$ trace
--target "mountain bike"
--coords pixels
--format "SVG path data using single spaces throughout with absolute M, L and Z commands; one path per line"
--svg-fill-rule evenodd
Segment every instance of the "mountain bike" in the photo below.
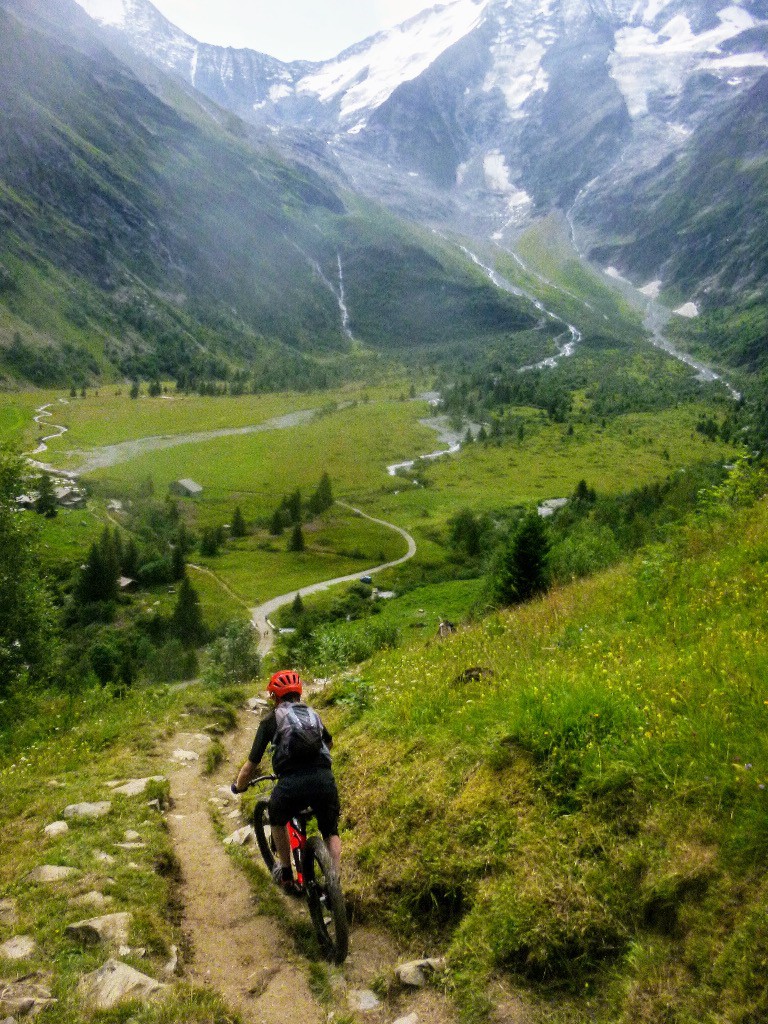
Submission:
M 329 851 L 320 836 L 307 836 L 307 825 L 314 813 L 307 808 L 287 823 L 298 893 L 306 898 L 313 926 L 325 957 L 338 964 L 344 963 L 348 950 L 348 925 L 343 897 L 338 876 L 333 867 Z M 271 875 L 276 863 L 276 850 L 272 836 L 268 812 L 269 796 L 259 796 L 254 810 L 253 825 L 260 853 Z M 278 781 L 275 775 L 264 775 L 251 781 L 250 786 Z

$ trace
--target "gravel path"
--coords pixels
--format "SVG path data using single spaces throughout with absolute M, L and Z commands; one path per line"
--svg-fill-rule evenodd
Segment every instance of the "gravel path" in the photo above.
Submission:
M 362 517 L 386 527 L 400 534 L 406 541 L 408 545 L 407 553 L 400 558 L 368 569 L 363 569 L 354 573 L 300 588 L 303 597 L 326 590 L 338 584 L 359 580 L 361 576 L 370 575 L 406 562 L 415 555 L 417 547 L 413 537 L 405 530 L 393 524 L 371 516 L 344 502 L 338 500 L 337 504 L 349 509 Z M 269 617 L 279 608 L 292 602 L 297 594 L 295 589 L 289 593 L 273 598 L 251 610 L 251 620 L 260 635 L 259 650 L 262 656 L 271 650 L 274 640 L 274 632 L 269 623 Z

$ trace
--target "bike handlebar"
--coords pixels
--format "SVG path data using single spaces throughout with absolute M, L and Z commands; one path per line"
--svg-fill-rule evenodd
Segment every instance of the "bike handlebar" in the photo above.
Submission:
M 246 790 L 261 783 L 266 781 L 272 782 L 277 781 L 277 776 L 273 774 L 267 774 L 258 777 L 250 781 L 247 785 Z
M 232 782 L 230 789 L 233 795 L 241 795 L 252 787 L 264 782 L 273 782 L 277 781 L 277 776 L 272 774 L 260 776 L 248 782 L 245 788 L 241 790 L 236 787 L 236 782 Z

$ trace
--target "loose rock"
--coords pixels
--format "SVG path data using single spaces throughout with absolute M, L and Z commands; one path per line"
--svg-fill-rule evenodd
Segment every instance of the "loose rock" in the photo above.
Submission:
M 114 844 L 116 848 L 127 850 L 131 850 L 142 849 L 146 848 L 146 844 L 142 842 L 126 842 L 122 843 L 118 843 Z
M 36 973 L 11 983 L 0 982 L 0 1013 L 19 1016 L 34 1015 L 46 1006 L 56 1002 L 51 996 L 51 992 L 48 987 L 49 981 L 49 976 Z
M 161 782 L 166 781 L 166 777 L 161 775 L 151 777 L 138 779 L 131 779 L 121 784 L 116 785 L 112 793 L 131 797 L 144 793 L 150 781 Z
M 81 978 L 79 988 L 82 995 L 95 1009 L 109 1009 L 125 1000 L 146 1000 L 155 998 L 161 995 L 167 986 L 119 961 L 110 959 L 99 969 Z
M 178 762 L 182 762 L 189 763 L 198 761 L 200 755 L 193 751 L 178 749 L 172 753 L 172 758 Z
M 399 1018 L 392 1024 L 418 1024 L 419 1018 L 417 1013 L 414 1012 L 404 1017 Z
M 95 945 L 102 943 L 117 945 L 127 945 L 131 915 L 126 912 L 119 912 L 81 921 L 68 925 L 65 930 L 68 935 L 88 945 Z
M 124 841 L 129 842 L 139 841 L 141 838 L 140 834 L 135 830 L 129 829 L 124 833 Z
M 351 1008 L 358 1011 L 365 1012 L 369 1012 L 377 1009 L 381 1006 L 381 1002 L 373 991 L 366 989 L 353 989 L 348 994 L 348 1001 Z
M 65 818 L 95 818 L 107 815 L 111 810 L 111 801 L 101 801 L 92 803 L 84 802 L 67 806 L 63 812 Z
M 106 896 L 97 890 L 93 890 L 74 898 L 69 902 L 73 905 L 88 905 L 98 907 L 102 907 L 112 902 L 112 896 Z
M 63 821 L 55 821 L 44 827 L 43 832 L 50 838 L 55 838 L 68 832 L 69 828 L 67 822 L 62 820 Z
M 168 962 L 163 966 L 163 973 L 167 976 L 173 976 L 178 971 L 178 949 L 174 944 L 170 948 L 171 957 Z
M 445 967 L 445 960 L 441 958 L 427 958 L 429 959 L 415 960 L 398 966 L 395 970 L 396 977 L 404 985 L 419 988 L 426 986 L 428 976 Z
M 76 868 L 56 865 L 43 865 L 32 870 L 25 876 L 26 880 L 34 882 L 55 883 L 63 880 L 79 872 Z
M 223 840 L 225 845 L 233 845 L 231 844 L 242 846 L 251 841 L 254 835 L 253 828 L 249 825 L 237 830 Z
M 107 865 L 111 865 L 116 863 L 116 859 L 111 855 L 103 851 L 99 850 L 95 850 L 93 854 L 96 860 Z
M 15 901 L 10 898 L 5 898 L 0 901 L 0 924 L 9 925 L 15 924 L 17 920 L 17 910 Z
M 26 959 L 34 954 L 36 947 L 36 942 L 32 936 L 17 936 L 8 940 L 0 945 L 0 958 L 11 960 L 19 960 Z

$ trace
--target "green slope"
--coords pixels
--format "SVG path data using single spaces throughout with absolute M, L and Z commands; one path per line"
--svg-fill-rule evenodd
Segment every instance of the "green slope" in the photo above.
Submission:
M 647 551 L 640 560 L 469 628 L 441 643 L 384 655 L 338 684 L 331 701 L 342 740 L 337 758 L 346 808 L 347 886 L 361 915 L 386 916 L 401 929 L 433 928 L 432 949 L 446 949 L 467 1020 L 483 1020 L 490 996 L 500 988 L 528 1010 L 523 1019 L 565 1022 L 722 1021 L 756 1024 L 768 1013 L 764 981 L 768 960 L 768 898 L 763 869 L 768 843 L 768 691 L 765 665 L 768 504 L 747 496 L 766 491 L 766 478 L 740 469 L 671 545 Z

